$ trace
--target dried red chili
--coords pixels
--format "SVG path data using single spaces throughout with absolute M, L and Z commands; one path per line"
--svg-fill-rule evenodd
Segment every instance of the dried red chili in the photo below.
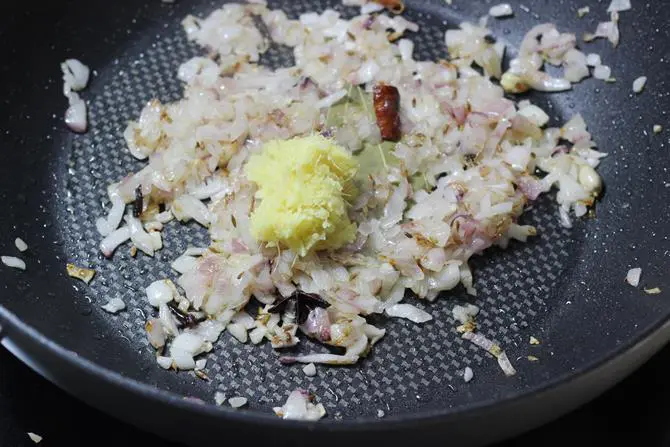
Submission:
M 373 102 L 377 123 L 383 140 L 396 142 L 400 140 L 401 136 L 401 126 L 399 114 L 400 98 L 399 92 L 397 88 L 393 86 L 384 84 L 376 84 L 373 89 Z
M 405 10 L 405 6 L 402 0 L 374 0 L 374 2 L 379 4 L 383 6 L 391 12 L 395 14 L 400 14 Z

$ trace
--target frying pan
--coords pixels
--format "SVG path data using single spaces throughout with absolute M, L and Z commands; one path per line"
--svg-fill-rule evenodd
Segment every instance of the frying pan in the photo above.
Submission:
M 0 8 L 2 110 L 0 118 L 0 202 L 0 253 L 15 254 L 14 237 L 27 240 L 26 272 L 3 268 L 0 277 L 0 319 L 2 344 L 45 377 L 93 406 L 165 437 L 200 445 L 219 444 L 230 436 L 276 443 L 411 442 L 475 445 L 501 439 L 555 418 L 604 391 L 642 363 L 670 338 L 668 207 L 668 133 L 652 134 L 653 124 L 669 125 L 665 111 L 670 110 L 670 88 L 665 81 L 670 59 L 670 13 L 662 1 L 635 2 L 633 10 L 621 14 L 622 43 L 615 51 L 605 40 L 586 45 L 586 52 L 597 51 L 613 69 L 615 84 L 587 79 L 568 93 L 528 96 L 550 112 L 553 125 L 580 111 L 601 149 L 610 154 L 600 168 L 607 190 L 596 208 L 596 217 L 578 220 L 572 229 L 560 227 L 552 196 L 535 202 L 523 219 L 539 228 L 539 236 L 525 244 L 512 244 L 508 251 L 490 250 L 472 261 L 479 293 L 474 302 L 483 309 L 478 318 L 481 333 L 500 342 L 519 372 L 506 379 L 492 358 L 458 337 L 450 311 L 455 303 L 473 299 L 458 289 L 425 308 L 435 319 L 422 326 L 399 320 L 375 321 L 389 330 L 367 360 L 351 368 L 320 368 L 317 377 L 307 378 L 298 367 L 281 366 L 269 346 L 243 346 L 224 333 L 208 361 L 209 382 L 157 368 L 142 325 L 151 312 L 142 291 L 152 280 L 173 276 L 168 263 L 187 246 L 207 243 L 206 232 L 194 226 L 169 225 L 165 231 L 166 247 L 153 259 L 140 255 L 134 259 L 121 249 L 110 262 L 100 256 L 94 222 L 106 205 L 105 186 L 140 166 L 123 148 L 122 130 L 149 99 L 178 100 L 182 90 L 175 73 L 180 62 L 203 51 L 187 43 L 178 23 L 187 13 L 206 14 L 221 4 L 209 1 L 64 0 L 57 2 L 5 2 Z M 494 35 L 506 41 L 512 56 L 526 29 L 547 20 L 580 36 L 607 18 L 605 2 L 526 1 L 514 4 L 515 18 L 490 22 Z M 488 2 L 407 1 L 407 16 L 423 26 L 414 38 L 420 58 L 444 58 L 443 30 L 464 20 L 476 20 L 493 5 Z M 84 95 L 89 104 L 90 131 L 82 136 L 69 133 L 61 120 L 66 106 L 58 63 L 69 57 L 79 58 L 96 71 Z M 330 416 L 316 423 L 282 421 L 270 412 L 297 386 L 314 391 Z M 272 1 L 292 15 L 333 6 L 336 1 Z M 74 281 L 65 274 L 66 261 L 96 269 L 98 275 L 89 287 Z M 239 410 L 211 405 L 216 390 L 249 398 L 249 407 Z M 129 309 L 111 317 L 99 308 L 112 297 L 122 297 Z M 265 64 L 287 64 L 291 53 L 278 47 L 265 56 Z M 640 266 L 643 272 L 640 289 L 623 282 L 628 268 Z M 644 74 L 649 80 L 644 93 L 632 94 L 631 81 Z M 465 365 L 474 369 L 475 379 L 466 385 L 461 377 Z M 578 20 L 575 9 L 590 2 L 591 14 Z M 661 295 L 646 295 L 641 287 L 661 287 Z M 538 346 L 528 345 L 530 335 L 542 341 Z M 355 12 L 337 5 L 345 15 Z M 305 340 L 302 349 L 315 349 Z

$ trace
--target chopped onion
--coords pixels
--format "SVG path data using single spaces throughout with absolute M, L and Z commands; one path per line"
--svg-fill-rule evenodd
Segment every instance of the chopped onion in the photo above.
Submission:
M 216 405 L 220 406 L 224 404 L 226 400 L 226 398 L 225 394 L 219 391 L 217 391 L 214 396 L 214 400 L 216 404 Z
M 578 179 L 580 185 L 588 192 L 595 192 L 600 191 L 602 185 L 602 181 L 600 176 L 591 166 L 587 165 L 583 165 L 579 170 Z
M 88 83 L 90 74 L 90 69 L 80 61 L 76 59 L 68 59 L 61 64 L 61 70 L 63 71 L 64 91 L 65 96 L 67 97 L 71 90 L 78 91 L 84 89 Z
M 257 344 L 261 342 L 267 333 L 267 329 L 263 327 L 257 327 L 250 332 L 248 333 L 250 341 L 254 344 Z
M 384 9 L 384 6 L 380 4 L 373 1 L 371 2 L 367 2 L 362 5 L 360 10 L 361 14 L 371 14 L 371 13 L 380 11 Z
M 297 389 L 290 394 L 285 404 L 281 407 L 276 407 L 272 409 L 278 416 L 284 419 L 295 420 L 306 420 L 315 421 L 321 419 L 326 413 L 325 409 L 322 404 L 314 405 L 311 401 L 311 396 L 306 390 Z
M 17 237 L 15 240 L 15 245 L 17 249 L 21 252 L 25 252 L 28 248 L 28 246 L 21 238 Z
M 26 270 L 26 265 L 24 261 L 22 259 L 12 256 L 1 256 L 0 258 L 3 264 L 7 265 L 6 266 L 22 270 Z
M 200 256 L 207 252 L 208 249 L 204 247 L 195 247 L 189 246 L 184 252 L 183 254 L 189 256 Z
M 368 338 L 365 336 L 360 336 L 353 344 L 348 347 L 344 355 L 330 354 L 308 354 L 295 357 L 296 356 L 290 356 L 280 357 L 280 362 L 287 364 L 298 363 L 320 363 L 332 365 L 346 365 L 355 364 L 368 346 Z
M 125 210 L 125 204 L 117 188 L 111 187 L 108 191 L 108 195 L 110 199 L 112 206 L 106 219 L 102 218 L 97 219 L 96 223 L 96 227 L 99 233 L 105 237 L 117 229 L 123 219 L 123 215 Z
M 385 309 L 386 314 L 392 317 L 404 318 L 409 320 L 415 323 L 423 323 L 432 320 L 432 316 L 426 312 L 410 304 L 395 304 Z
M 653 288 L 645 288 L 644 291 L 646 293 L 652 295 L 660 294 L 661 293 L 661 289 L 659 287 L 655 287 Z
M 654 134 L 658 134 L 662 132 L 663 128 L 661 125 L 657 124 L 654 124 L 652 130 Z
M 489 15 L 493 17 L 504 17 L 513 15 L 513 10 L 510 4 L 506 3 L 502 3 L 489 8 Z
M 633 83 L 633 91 L 636 93 L 641 93 L 645 86 L 647 81 L 647 77 L 646 76 L 642 76 L 637 78 L 636 78 Z
M 86 103 L 78 97 L 77 100 L 73 101 L 66 111 L 65 116 L 65 124 L 73 131 L 79 133 L 85 132 L 87 128 L 87 116 Z
M 379 72 L 381 67 L 373 60 L 369 60 L 361 65 L 357 72 L 353 73 L 350 77 L 349 81 L 355 84 L 364 84 L 372 81 Z
M 219 406 L 223 405 L 226 401 L 226 395 L 221 392 L 222 391 L 216 391 L 218 392 L 214 393 L 214 403 L 218 405 Z
M 595 67 L 593 74 L 596 79 L 598 79 L 605 80 L 610 78 L 611 74 L 611 70 L 609 66 L 605 65 L 600 65 Z
M 516 371 L 509 360 L 509 359 L 504 351 L 499 354 L 497 358 L 499 366 L 503 371 L 506 376 L 512 376 L 516 374 Z
M 193 331 L 203 338 L 206 342 L 214 342 L 218 339 L 220 335 L 225 329 L 226 324 L 224 322 L 212 319 L 208 319 L 200 323 Z
M 573 83 L 576 83 L 589 76 L 589 70 L 587 64 L 587 59 L 583 52 L 573 48 L 568 50 L 563 57 L 564 74 L 564 78 Z
M 163 356 L 158 356 L 156 359 L 158 364 L 161 368 L 166 369 L 166 370 L 171 368 L 173 364 L 173 362 L 172 358 Z
M 530 104 L 525 107 L 521 108 L 518 113 L 523 116 L 527 118 L 532 122 L 539 127 L 541 127 L 547 124 L 549 120 L 549 116 L 540 108 L 534 105 Z
M 631 286 L 636 287 L 639 285 L 642 270 L 640 269 L 642 268 L 633 268 L 628 271 L 626 276 L 626 280 Z
M 113 253 L 117 247 L 125 242 L 130 239 L 130 230 L 127 226 L 113 231 L 102 240 L 100 244 L 100 248 L 105 257 L 111 257 Z
M 194 357 L 204 352 L 207 352 L 212 349 L 211 343 L 206 341 L 200 336 L 193 332 L 182 332 L 174 338 L 170 347 L 170 356 L 173 358 L 175 367 L 184 370 L 190 370 L 195 369 L 196 365 Z
M 174 296 L 174 286 L 170 280 L 161 280 L 151 283 L 145 290 L 150 306 L 158 307 L 162 304 L 166 304 L 173 300 Z
M 316 367 L 314 363 L 310 363 L 306 365 L 305 365 L 302 369 L 305 375 L 311 377 L 316 376 L 317 372 Z
M 398 49 L 403 60 L 404 61 L 408 62 L 412 60 L 412 56 L 414 45 L 412 41 L 408 39 L 401 39 L 398 43 Z
M 192 196 L 187 195 L 183 195 L 174 201 L 172 208 L 172 212 L 176 218 L 184 222 L 193 219 L 204 226 L 208 226 L 211 218 L 210 213 L 206 206 L 199 200 Z
M 233 397 L 228 400 L 229 403 L 232 408 L 240 408 L 246 405 L 248 401 L 247 398 L 238 396 L 239 397 Z
M 190 354 L 192 357 L 205 351 L 205 344 L 203 338 L 194 333 L 188 332 L 183 332 L 174 339 L 171 346 L 171 354 L 175 351 L 179 351 Z
M 608 13 L 626 11 L 631 9 L 631 4 L 630 0 L 612 0 L 607 10 Z
M 173 316 L 167 304 L 159 305 L 159 317 L 167 334 L 173 336 L 177 336 L 179 333 L 177 325 Z
M 183 274 L 192 270 L 196 268 L 198 264 L 197 258 L 191 256 L 183 255 L 176 259 L 171 263 L 171 267 L 179 273 Z
M 102 309 L 110 313 L 114 314 L 126 308 L 125 302 L 122 299 L 118 298 L 114 298 L 110 300 L 109 299 L 108 303 L 102 306 L 101 305 Z
M 545 185 L 539 180 L 532 176 L 524 176 L 517 179 L 517 185 L 522 193 L 531 200 L 535 200 L 539 197 L 541 193 L 545 191 Z
M 140 220 L 131 214 L 127 214 L 125 217 L 126 222 L 127 222 L 130 234 L 130 239 L 135 246 L 149 256 L 153 256 L 155 251 L 155 242 L 151 236 L 144 229 Z
M 559 209 L 559 215 L 560 221 L 562 226 L 566 228 L 572 228 L 572 221 L 569 215 L 568 211 L 564 206 L 560 206 Z
M 68 98 L 69 106 L 65 114 L 65 121 L 69 128 L 74 131 L 80 133 L 85 132 L 87 127 L 87 119 L 86 104 L 75 91 L 81 90 L 87 85 L 90 71 L 89 68 L 76 59 L 69 59 L 61 64 L 61 69 L 63 73 L 63 93 Z
M 317 307 L 309 312 L 307 319 L 301 327 L 302 331 L 318 340 L 326 342 L 330 340 L 330 330 L 331 324 L 327 310 Z
M 195 361 L 191 355 L 183 351 L 175 350 L 171 349 L 170 353 L 173 361 L 173 365 L 176 369 L 183 370 L 191 370 L 195 368 Z
M 505 353 L 500 346 L 496 344 L 482 335 L 471 332 L 464 332 L 462 338 L 466 339 L 481 348 L 484 349 L 497 358 L 499 365 L 505 374 L 505 375 L 510 376 L 516 374 L 516 370 L 514 369 Z
M 563 78 L 554 78 L 543 72 L 538 70 L 527 70 L 521 75 L 507 71 L 501 78 L 501 85 L 508 93 L 523 93 L 531 88 L 539 91 L 550 92 L 557 92 L 571 89 L 571 83 L 567 80 Z
M 248 339 L 247 329 L 243 325 L 236 323 L 232 323 L 227 325 L 226 330 L 238 340 L 242 343 L 246 343 Z
M 165 335 L 162 324 L 160 319 L 153 318 L 148 320 L 145 325 L 145 328 L 149 342 L 155 349 L 159 349 L 165 346 Z
M 317 109 L 330 107 L 339 101 L 347 95 L 347 89 L 341 89 L 330 95 L 318 101 L 315 106 Z
M 452 314 L 453 318 L 460 322 L 461 324 L 465 324 L 470 321 L 472 321 L 473 317 L 477 315 L 479 311 L 478 307 L 468 303 L 465 306 L 455 305 L 452 310 Z
M 617 11 L 613 11 L 609 14 L 611 19 L 609 22 L 600 22 L 597 26 L 595 33 L 591 34 L 587 34 L 583 37 L 586 42 L 589 42 L 597 38 L 607 38 L 615 47 L 619 44 L 620 34 L 618 24 L 619 17 Z
M 200 359 L 195 362 L 195 370 L 198 371 L 205 369 L 207 362 L 207 360 L 205 359 Z
M 587 65 L 594 67 L 596 67 L 602 64 L 601 57 L 599 54 L 593 53 L 589 53 L 591 54 L 588 54 L 586 59 L 587 61 Z
M 466 367 L 464 371 L 464 373 L 463 378 L 466 383 L 470 382 L 473 378 L 474 374 L 472 369 L 470 367 Z
M 231 321 L 234 323 L 239 324 L 247 330 L 255 329 L 255 322 L 254 318 L 250 316 L 246 311 L 240 311 L 234 315 Z
M 172 220 L 174 216 L 173 215 L 169 210 L 167 210 L 163 212 L 158 214 L 154 217 L 156 221 L 161 223 L 164 224 Z
M 40 443 L 43 439 L 43 437 L 39 435 L 32 432 L 27 432 L 27 434 L 31 441 L 35 443 L 36 444 Z
M 577 12 L 578 17 L 581 18 L 583 17 L 590 12 L 590 8 L 589 6 L 585 6 L 578 9 Z
M 431 249 L 421 258 L 420 262 L 421 266 L 429 270 L 436 272 L 441 272 L 444 265 L 447 260 L 445 250 L 439 246 L 435 248 Z
M 148 232 L 152 242 L 152 246 L 154 250 L 158 250 L 162 249 L 163 246 L 161 233 L 158 231 L 153 230 Z M 147 229 L 146 227 L 145 225 L 145 229 Z

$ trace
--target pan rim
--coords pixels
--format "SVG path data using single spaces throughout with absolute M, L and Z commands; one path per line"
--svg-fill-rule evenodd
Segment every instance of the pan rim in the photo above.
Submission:
M 307 429 L 320 432 L 366 431 L 373 432 L 389 429 L 400 429 L 470 417 L 522 403 L 527 400 L 564 389 L 571 385 L 576 386 L 590 378 L 616 366 L 620 363 L 630 363 L 633 367 L 610 376 L 610 382 L 603 385 L 593 396 L 597 396 L 628 375 L 659 350 L 670 338 L 670 316 L 665 316 L 650 325 L 636 337 L 632 337 L 605 356 L 574 371 L 565 373 L 534 387 L 527 388 L 509 397 L 487 399 L 471 403 L 465 406 L 418 412 L 413 414 L 391 415 L 383 418 L 367 417 L 339 420 L 328 418 L 318 421 L 305 421 L 283 420 L 271 414 L 243 412 L 209 403 L 203 404 L 189 401 L 178 394 L 128 377 L 83 357 L 48 338 L 0 304 L 0 343 L 5 347 L 13 342 L 6 328 L 16 330 L 64 361 L 84 372 L 95 376 L 108 384 L 118 386 L 126 391 L 160 403 L 208 417 L 221 418 L 225 420 L 268 425 L 277 429 Z M 627 360 L 637 352 L 641 353 L 639 362 L 632 363 Z M 17 356 L 30 367 L 49 380 L 51 379 Z M 569 411 L 584 402 L 570 405 Z

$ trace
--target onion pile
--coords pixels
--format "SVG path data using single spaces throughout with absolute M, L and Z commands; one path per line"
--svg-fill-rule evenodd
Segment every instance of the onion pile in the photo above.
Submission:
M 147 336 L 162 368 L 203 369 L 198 363 L 224 330 L 241 343 L 268 341 L 275 350 L 295 345 L 303 335 L 342 349 L 341 355 L 324 352 L 279 356 L 280 363 L 306 363 L 305 374 L 312 375 L 314 363 L 355 364 L 386 332 L 368 322 L 367 316 L 381 313 L 420 324 L 432 320 L 432 315 L 403 300 L 408 289 L 419 299 L 431 301 L 462 283 L 470 295 L 477 295 L 468 259 L 494 245 L 505 248 L 511 240 L 525 241 L 537 233 L 534 227 L 517 223 L 525 208 L 544 193 L 556 187 L 560 220 L 565 227 L 587 212 L 603 186 L 596 169 L 605 153 L 598 151 L 580 114 L 560 127 L 548 127 L 549 114 L 527 100 L 516 102 L 505 94 L 529 90 L 563 91 L 590 75 L 589 65 L 604 71 L 600 58 L 578 51 L 574 34 L 559 32 L 553 24 L 538 25 L 527 34 L 508 71 L 503 72 L 504 43 L 495 40 L 482 24 L 464 23 L 444 35 L 451 59 L 438 62 L 414 60 L 411 34 L 420 27 L 397 14 L 396 7 L 356 0 L 347 0 L 362 8 L 362 14 L 346 21 L 337 11 L 310 12 L 290 20 L 283 11 L 268 9 L 262 2 L 227 4 L 206 18 L 187 17 L 183 23 L 188 38 L 212 51 L 212 58 L 197 57 L 185 62 L 176 74 L 185 84 L 184 98 L 171 104 L 151 100 L 123 134 L 131 154 L 146 165 L 109 186 L 110 213 L 96 222 L 104 255 L 109 257 L 126 242 L 149 257 L 162 247 L 161 229 L 169 220 L 194 221 L 209 230 L 210 246 L 189 248 L 171 264 L 179 278 L 148 283 L 145 295 L 157 313 L 146 321 Z M 350 199 L 349 217 L 357 226 L 356 240 L 341 249 L 298 255 L 285 247 L 269 247 L 251 237 L 249 219 L 258 205 L 257 186 L 244 175 L 247 160 L 268 141 L 312 134 L 326 135 L 364 161 L 355 181 L 359 193 Z M 475 306 L 457 306 L 452 315 L 464 337 L 495 355 L 506 375 L 515 371 L 500 347 L 474 331 Z M 323 411 L 298 390 L 277 411 L 283 418 L 320 418 Z M 273 70 L 257 63 L 269 46 L 269 40 L 293 48 L 295 66 Z M 393 102 L 374 108 L 374 92 L 392 91 Z M 541 70 L 545 62 L 563 67 L 563 76 L 555 79 Z M 512 12 L 501 4 L 491 14 L 501 16 Z M 252 297 L 262 304 L 260 310 L 247 307 Z

